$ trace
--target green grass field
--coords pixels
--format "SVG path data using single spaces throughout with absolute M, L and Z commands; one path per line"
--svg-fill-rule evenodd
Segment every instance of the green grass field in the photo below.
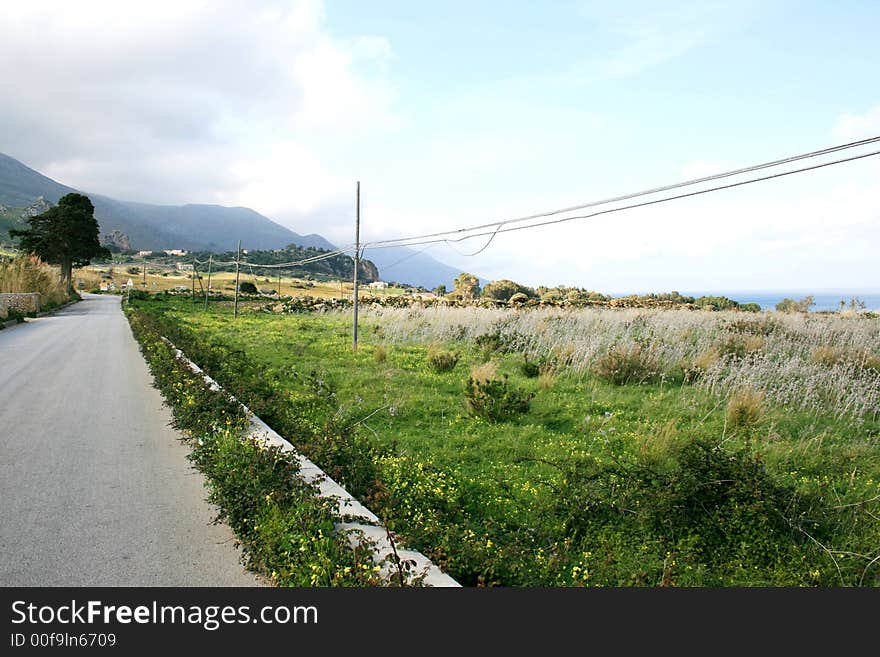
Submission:
M 265 413 L 278 414 L 277 429 L 351 488 L 412 546 L 423 551 L 466 585 L 592 585 L 878 585 L 880 581 L 880 424 L 872 400 L 847 415 L 831 395 L 825 408 L 782 403 L 770 385 L 767 390 L 699 383 L 678 360 L 660 375 L 614 384 L 620 370 L 602 371 L 598 355 L 583 363 L 535 350 L 494 337 L 482 327 L 419 333 L 397 316 L 366 312 L 360 327 L 360 349 L 352 354 L 350 316 L 245 314 L 236 320 L 222 307 L 204 313 L 179 300 L 141 304 L 193 341 L 233 354 L 253 372 L 217 372 L 225 386 L 237 385 L 236 394 L 272 396 Z M 476 416 L 466 404 L 465 389 L 472 374 L 532 397 L 528 410 L 498 422 Z M 845 388 L 872 390 L 876 373 L 865 360 L 860 369 L 833 371 Z M 323 426 L 358 434 L 355 447 L 322 445 Z M 459 358 L 449 371 L 437 371 L 429 361 L 436 352 L 454 352 Z M 650 316 L 649 322 L 701 322 L 701 314 Z M 769 361 L 777 348 L 772 334 L 760 343 Z M 778 333 L 793 344 L 800 340 L 789 326 Z M 826 376 L 814 356 L 805 357 L 817 376 Z M 860 334 L 843 325 L 841 336 Z

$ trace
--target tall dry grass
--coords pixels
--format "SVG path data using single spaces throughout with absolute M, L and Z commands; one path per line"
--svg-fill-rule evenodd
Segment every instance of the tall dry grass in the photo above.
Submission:
M 7 293 L 39 293 L 42 307 L 62 304 L 69 300 L 69 293 L 61 278 L 59 268 L 48 265 L 35 256 L 21 254 L 8 261 L 0 261 L 0 292 Z
M 466 307 L 458 308 L 376 308 L 365 311 L 381 328 L 388 342 L 471 342 L 480 335 L 497 334 L 508 348 L 520 352 L 533 362 L 551 362 L 586 375 L 604 358 L 638 343 L 644 356 L 670 379 L 683 371 L 699 386 L 726 399 L 736 390 L 751 389 L 764 395 L 765 402 L 857 419 L 880 416 L 880 320 L 865 315 L 756 313 L 629 309 L 540 309 L 518 310 Z

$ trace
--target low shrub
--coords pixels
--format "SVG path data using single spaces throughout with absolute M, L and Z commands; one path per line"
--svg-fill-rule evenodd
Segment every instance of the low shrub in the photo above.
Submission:
M 332 501 L 317 496 L 317 487 L 305 483 L 298 474 L 298 464 L 278 447 L 269 447 L 253 439 L 241 440 L 232 431 L 211 434 L 194 444 L 191 459 L 206 475 L 210 484 L 210 501 L 220 508 L 219 520 L 225 520 L 236 533 L 244 548 L 250 568 L 271 576 L 279 585 L 308 587 L 323 586 L 382 585 L 373 565 L 368 546 L 362 545 L 352 551 L 344 537 L 335 531 Z
M 530 378 L 534 378 L 538 377 L 541 372 L 541 368 L 539 364 L 532 362 L 526 359 L 520 365 L 519 370 L 525 377 Z
M 576 559 L 586 547 L 590 552 L 590 582 L 614 585 L 667 586 L 703 586 L 786 585 L 803 580 L 805 572 L 813 571 L 814 583 L 833 584 L 835 573 L 807 535 L 798 531 L 811 505 L 791 487 L 775 483 L 758 454 L 744 448 L 728 450 L 710 440 L 688 438 L 669 431 L 659 445 L 649 447 L 635 459 L 595 459 L 590 457 L 565 465 L 564 486 L 558 493 L 556 508 L 547 512 L 561 520 L 571 535 L 585 537 L 567 549 L 563 547 L 558 559 Z M 810 526 L 811 532 L 819 532 L 821 528 Z
M 730 322 L 729 328 L 732 332 L 746 334 L 768 336 L 779 330 L 780 324 L 775 320 L 766 315 L 761 317 L 749 318 L 738 318 Z
M 661 378 L 662 372 L 658 362 L 638 344 L 627 346 L 620 345 L 611 349 L 597 360 L 594 366 L 595 374 L 599 377 L 615 385 L 638 384 L 655 382 Z
M 728 334 L 717 343 L 716 348 L 720 356 L 730 358 L 741 359 L 752 353 L 760 350 L 764 344 L 764 339 L 762 335 L 754 335 Z
M 547 390 L 553 387 L 556 382 L 557 374 L 555 370 L 547 370 L 542 372 L 541 372 L 538 378 L 538 383 L 539 387 L 543 390 Z
M 373 358 L 375 362 L 380 363 L 384 363 L 387 358 L 387 352 L 386 348 L 382 345 L 376 345 L 373 350 Z
M 474 341 L 479 350 L 482 360 L 487 361 L 493 356 L 493 354 L 500 350 L 502 343 L 501 343 L 499 334 L 484 334 L 476 337 Z
M 432 349 L 428 352 L 427 359 L 428 364 L 437 373 L 448 372 L 454 369 L 458 362 L 460 354 L 450 351 Z
M 246 281 L 239 284 L 239 291 L 243 294 L 258 294 L 258 290 L 255 284 L 249 281 Z
M 701 352 L 694 360 L 690 367 L 683 363 L 684 380 L 690 382 L 695 381 L 705 374 L 712 367 L 721 360 L 721 354 L 718 348 L 713 346 Z
M 756 423 L 761 417 L 763 413 L 764 394 L 749 388 L 742 388 L 732 394 L 727 404 L 726 417 L 728 426 L 735 428 L 746 428 Z
M 487 378 L 479 379 L 471 376 L 466 383 L 465 394 L 467 408 L 472 415 L 494 422 L 508 421 L 518 415 L 527 413 L 534 394 L 516 389 L 508 382 L 508 378 L 505 374 L 502 378 Z
M 844 355 L 842 351 L 833 346 L 823 345 L 813 350 L 811 354 L 811 360 L 816 363 L 827 366 L 833 366 L 838 364 L 844 359 Z

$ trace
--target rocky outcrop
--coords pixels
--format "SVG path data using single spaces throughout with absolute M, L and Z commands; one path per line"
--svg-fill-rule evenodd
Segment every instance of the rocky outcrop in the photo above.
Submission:
M 379 280 L 379 271 L 375 264 L 369 260 L 359 260 L 359 270 L 358 275 L 361 282 L 368 283 Z
M 25 208 L 23 212 L 24 216 L 31 217 L 42 214 L 52 208 L 52 204 L 47 201 L 40 195 L 36 200 Z
M 108 246 L 110 245 L 115 246 L 124 251 L 130 250 L 132 249 L 129 237 L 124 233 L 117 229 L 115 229 L 108 234 L 102 235 L 100 240 L 103 245 Z

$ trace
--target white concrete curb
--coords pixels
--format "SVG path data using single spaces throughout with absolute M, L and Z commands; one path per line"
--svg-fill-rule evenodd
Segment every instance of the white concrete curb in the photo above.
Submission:
M 402 560 L 414 562 L 415 566 L 409 572 L 410 577 L 424 575 L 423 585 L 433 587 L 460 587 L 461 585 L 431 562 L 426 556 L 417 551 L 406 549 L 399 545 L 392 545 L 388 532 L 379 518 L 306 457 L 298 453 L 292 444 L 277 433 L 230 394 L 231 399 L 241 404 L 249 419 L 249 426 L 246 435 L 290 453 L 300 466 L 299 474 L 308 482 L 317 484 L 322 498 L 335 500 L 337 515 L 341 518 L 336 524 L 337 530 L 346 532 L 350 544 L 354 547 L 365 542 L 372 543 L 374 552 L 373 556 L 374 562 L 381 565 L 383 577 L 389 578 L 396 574 L 393 564 L 394 553 Z M 162 335 L 162 339 L 174 350 L 176 357 L 195 373 L 201 375 L 211 390 L 221 391 L 222 387 L 189 358 L 169 340 Z

